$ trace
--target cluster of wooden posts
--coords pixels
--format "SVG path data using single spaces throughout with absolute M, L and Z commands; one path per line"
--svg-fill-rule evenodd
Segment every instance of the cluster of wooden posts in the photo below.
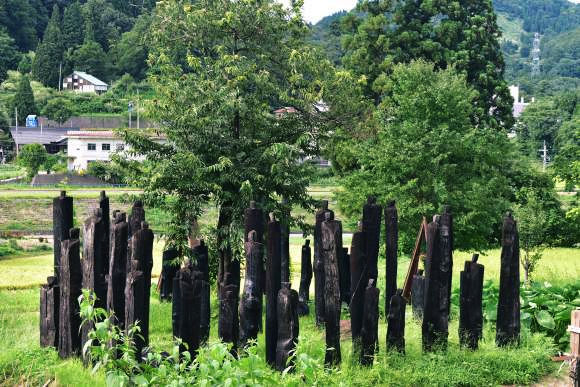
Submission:
M 397 288 L 398 215 L 394 202 L 389 202 L 384 209 L 371 197 L 364 206 L 358 229 L 353 235 L 350 251 L 342 246 L 343 226 L 324 200 L 316 213 L 313 250 L 308 239 L 302 249 L 299 293 L 290 288 L 289 226 L 270 214 L 268 222 L 264 213 L 253 201 L 244 213 L 245 241 L 245 281 L 240 299 L 240 261 L 221 258 L 218 279 L 219 312 L 218 333 L 221 340 L 231 344 L 234 353 L 254 342 L 261 330 L 265 330 L 266 362 L 280 371 L 293 367 L 293 357 L 299 336 L 299 317 L 310 313 L 309 290 L 313 274 L 315 281 L 314 313 L 317 325 L 325 328 L 326 340 L 325 365 L 332 366 L 341 363 L 341 303 L 349 305 L 354 356 L 361 365 L 372 365 L 379 346 L 379 315 L 378 260 L 382 219 L 384 214 L 386 254 L 385 316 L 388 324 L 386 346 L 388 351 L 405 352 L 405 309 L 408 302 L 412 303 L 414 315 L 422 320 L 422 343 L 424 351 L 445 350 L 447 346 L 453 259 L 453 217 L 447 207 L 429 223 L 423 220 L 403 288 Z M 80 254 L 79 230 L 73 227 L 73 200 L 63 192 L 54 201 L 54 274 L 41 289 L 41 345 L 57 347 L 61 357 L 79 355 L 91 326 L 86 324 L 80 331 L 79 302 L 82 288 L 91 289 L 97 297 L 96 306 L 112 310 L 116 323 L 124 329 L 139 321 L 142 333 L 136 340 L 137 354 L 141 355 L 148 345 L 151 274 L 153 263 L 153 234 L 146 222 L 142 202 L 135 202 L 129 217 L 123 212 L 114 211 L 110 222 L 108 197 L 102 191 L 98 208 L 84 223 L 82 260 Z M 182 267 L 175 264 L 179 257 L 175 250 L 164 251 L 160 288 L 161 299 L 171 300 L 173 335 L 183 340 L 183 349 L 195 356 L 200 345 L 208 340 L 210 327 L 210 287 L 208 249 L 202 240 L 192 251 L 193 258 Z M 500 285 L 496 342 L 499 347 L 519 342 L 520 321 L 519 286 L 519 245 L 516 221 L 507 213 L 503 223 Z M 477 349 L 482 333 L 482 296 L 484 269 L 475 256 L 466 262 L 460 278 L 460 312 L 459 337 L 462 347 Z M 426 247 L 424 273 L 418 269 L 423 241 Z M 265 326 L 261 327 L 265 295 Z

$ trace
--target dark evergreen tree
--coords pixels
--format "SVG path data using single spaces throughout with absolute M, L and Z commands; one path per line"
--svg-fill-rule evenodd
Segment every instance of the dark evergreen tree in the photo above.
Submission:
M 0 26 L 4 27 L 9 35 L 14 39 L 19 50 L 24 52 L 32 50 L 36 47 L 37 39 L 37 34 L 36 27 L 37 21 L 34 10 L 31 6 L 29 0 L 0 0 Z
M 18 116 L 18 120 L 20 125 L 24 124 L 27 116 L 33 114 L 37 114 L 38 112 L 35 102 L 33 91 L 30 84 L 30 81 L 27 75 L 22 75 L 19 81 L 18 88 L 13 98 L 12 105 L 12 112 L 17 108 Z
M 139 17 L 132 30 L 123 34 L 120 40 L 112 50 L 112 57 L 115 63 L 117 75 L 129 74 L 134 78 L 139 80 L 144 78 L 148 67 L 146 61 L 149 52 L 146 39 L 148 35 L 151 22 L 151 17 L 147 15 L 143 15 Z
M 73 49 L 83 44 L 85 27 L 84 24 L 84 17 L 82 12 L 82 8 L 79 2 L 75 1 L 66 8 L 64 12 L 62 26 L 63 44 L 65 49 Z
M 62 39 L 62 35 L 60 27 L 60 12 L 58 6 L 55 4 L 51 18 L 47 26 L 42 42 L 38 47 L 32 67 L 32 74 L 34 78 L 40 81 L 47 86 L 58 88 L 59 80 L 59 68 L 62 62 L 64 49 Z
M 8 70 L 11 70 L 16 68 L 19 62 L 21 56 L 18 52 L 15 42 L 7 33 L 0 29 L 0 84 L 6 79 Z
M 107 79 L 107 56 L 102 47 L 96 41 L 87 39 L 83 45 L 73 52 L 70 58 L 74 70 L 79 71 L 83 71 L 102 79 Z

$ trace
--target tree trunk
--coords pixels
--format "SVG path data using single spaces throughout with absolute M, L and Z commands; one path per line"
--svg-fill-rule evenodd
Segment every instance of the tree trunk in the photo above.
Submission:
M 500 277 L 500 286 L 497 316 L 497 321 L 496 344 L 501 347 L 513 344 L 519 344 L 520 324 L 520 299 L 519 295 L 520 291 L 519 256 L 519 237 L 517 229 L 517 223 L 509 212 L 504 219 L 502 234 L 501 268 Z

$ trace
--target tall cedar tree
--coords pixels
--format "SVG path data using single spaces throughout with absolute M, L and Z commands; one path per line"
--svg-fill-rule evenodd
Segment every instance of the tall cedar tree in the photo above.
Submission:
M 82 8 L 79 2 L 76 1 L 66 7 L 63 15 L 62 30 L 63 43 L 65 50 L 74 49 L 84 43 L 84 33 L 85 29 Z
M 21 58 L 14 41 L 7 33 L 0 29 L 0 84 L 7 78 L 7 71 L 12 70 L 16 68 Z
M 60 12 L 58 6 L 55 4 L 51 18 L 48 24 L 42 41 L 37 49 L 35 58 L 32 67 L 32 76 L 47 86 L 58 88 L 59 80 L 59 68 L 62 62 L 64 49 L 63 45 L 62 34 L 60 28 Z
M 38 111 L 35 102 L 33 91 L 30 84 L 30 81 L 27 75 L 22 75 L 19 81 L 18 88 L 13 98 L 12 105 L 12 111 L 17 108 L 18 116 L 18 120 L 20 125 L 24 124 L 28 115 L 34 114 L 38 114 Z
M 15 40 L 16 44 L 20 51 L 25 52 L 35 49 L 37 42 L 37 33 L 36 28 L 37 24 L 40 19 L 36 17 L 35 11 L 28 0 L 4 0 L 0 2 L 0 26 L 3 26 L 11 37 Z
M 199 215 L 202 207 L 211 198 L 219 207 L 218 244 L 222 258 L 232 255 L 232 248 L 241 243 L 242 217 L 250 199 L 256 199 L 265 210 L 282 214 L 294 205 L 311 209 L 314 203 L 306 191 L 313 170 L 307 163 L 297 163 L 298 158 L 316 155 L 319 139 L 327 134 L 330 119 L 339 120 L 346 103 L 345 99 L 332 104 L 329 110 L 320 107 L 319 101 L 333 101 L 330 91 L 353 89 L 348 73 L 337 72 L 323 55 L 304 42 L 308 29 L 300 15 L 300 0 L 289 10 L 274 0 L 246 1 L 201 0 L 193 3 L 183 0 L 172 0 L 158 3 L 156 18 L 152 27 L 151 68 L 149 78 L 157 97 L 150 109 L 151 116 L 162 125 L 158 132 L 166 138 L 166 142 L 159 144 L 136 132 L 125 132 L 125 138 L 135 151 L 146 156 L 146 162 L 140 165 L 142 176 L 137 182 L 143 186 L 146 197 L 165 207 L 173 218 L 168 237 L 176 243 L 186 243 L 188 231 L 187 224 Z M 287 112 L 276 114 L 275 109 L 290 107 Z M 280 196 L 285 198 L 285 205 L 279 202 Z M 300 217 L 294 222 L 303 225 Z
M 394 63 L 407 63 L 416 59 L 423 59 L 435 63 L 437 69 L 445 69 L 452 64 L 457 71 L 466 73 L 466 79 L 478 93 L 472 119 L 475 124 L 508 129 L 513 125 L 512 100 L 506 83 L 503 78 L 505 65 L 498 41 L 501 36 L 491 0 L 471 0 L 426 2 L 409 0 L 393 3 L 383 0 L 364 0 L 359 5 L 360 14 L 351 14 L 343 23 L 349 33 L 344 40 L 346 52 L 344 63 L 347 68 L 365 77 L 368 84 L 367 96 L 373 99 L 377 105 L 389 90 L 388 74 Z

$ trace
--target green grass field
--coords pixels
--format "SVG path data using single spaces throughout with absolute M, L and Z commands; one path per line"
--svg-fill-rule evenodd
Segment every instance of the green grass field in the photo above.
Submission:
M 381 347 L 375 366 L 368 369 L 353 365 L 350 358 L 351 342 L 347 336 L 342 341 L 343 364 L 338 370 L 324 371 L 321 366 L 313 375 L 320 385 L 337 384 L 339 380 L 344 385 L 365 385 L 381 384 L 404 385 L 475 385 L 530 384 L 556 372 L 558 367 L 548 359 L 555 351 L 550 339 L 538 334 L 533 335 L 524 329 L 522 345 L 516 349 L 499 349 L 495 347 L 493 326 L 486 325 L 482 347 L 476 352 L 461 350 L 458 345 L 456 317 L 451 321 L 449 329 L 450 347 L 448 353 L 423 355 L 421 351 L 421 328 L 407 308 L 406 337 L 407 353 L 405 357 L 386 353 L 384 347 L 386 324 L 381 316 L 379 336 Z M 104 376 L 101 372 L 93 375 L 77 360 L 60 361 L 54 350 L 39 348 L 38 318 L 39 284 L 51 273 L 52 253 L 2 258 L 0 262 L 0 344 L 3 350 L 0 354 L 0 385 L 24 384 L 41 385 L 51 380 L 57 385 L 104 385 Z M 578 280 L 580 272 L 580 249 L 548 249 L 538 271 L 536 280 L 565 283 Z M 169 349 L 172 341 L 171 328 L 171 304 L 160 302 L 154 292 L 151 299 L 151 345 L 160 350 Z M 324 354 L 324 331 L 316 328 L 312 315 L 300 319 L 300 342 L 297 354 L 305 353 L 322 365 Z M 486 266 L 486 280 L 499 281 L 499 250 L 491 250 L 479 260 Z M 301 237 L 291 237 L 292 287 L 298 289 Z M 458 274 L 469 254 L 456 252 L 454 256 L 454 287 L 458 286 Z M 154 275 L 159 273 L 163 242 L 156 242 L 154 254 Z M 212 309 L 213 328 L 210 342 L 217 342 L 217 302 L 214 297 Z M 406 272 L 409 258 L 403 257 L 399 261 L 398 278 L 401 285 Z M 379 288 L 384 289 L 384 261 L 380 261 Z M 298 385 L 294 376 L 279 380 L 281 384 Z M 264 337 L 259 335 L 258 352 L 264 352 Z M 344 245 L 350 245 L 350 238 L 345 238 Z M 346 308 L 342 319 L 348 319 Z M 380 308 L 385 300 L 381 297 Z M 314 291 L 312 283 L 311 300 Z M 560 377 L 566 373 L 561 370 Z

